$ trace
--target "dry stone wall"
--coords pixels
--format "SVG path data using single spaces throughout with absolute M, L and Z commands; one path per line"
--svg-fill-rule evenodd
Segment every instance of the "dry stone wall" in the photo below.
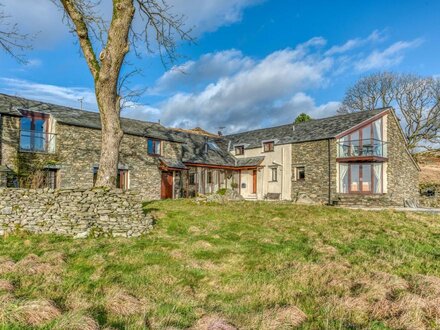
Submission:
M 35 233 L 58 234 L 80 238 L 101 236 L 122 237 L 135 237 L 146 233 L 152 229 L 154 219 L 149 215 L 144 214 L 141 201 L 137 195 L 130 191 L 97 189 L 69 189 L 61 190 L 39 189 L 0 189 L 0 235 L 19 230 Z

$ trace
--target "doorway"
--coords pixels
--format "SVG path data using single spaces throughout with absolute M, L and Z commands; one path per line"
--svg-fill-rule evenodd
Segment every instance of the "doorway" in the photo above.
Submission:
M 173 197 L 173 172 L 167 172 L 163 171 L 162 174 L 161 195 L 161 199 L 172 199 Z

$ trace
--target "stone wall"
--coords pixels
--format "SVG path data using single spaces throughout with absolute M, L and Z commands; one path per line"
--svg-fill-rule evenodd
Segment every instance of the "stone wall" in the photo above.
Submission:
M 413 160 L 406 149 L 406 142 L 400 130 L 399 125 L 395 118 L 392 114 L 389 113 L 387 123 L 388 145 L 388 189 L 387 193 L 392 204 L 399 206 L 403 206 L 405 201 L 417 201 L 419 197 L 419 171 Z
M 145 215 L 142 209 L 142 203 L 138 196 L 131 191 L 97 189 L 85 190 L 74 189 L 68 190 L 30 189 L 0 189 L 0 235 L 18 230 L 36 233 L 58 234 L 80 238 L 91 236 L 136 237 L 146 233 L 152 229 L 153 220 L 150 215 Z
M 324 140 L 292 144 L 292 201 L 303 201 L 308 200 L 317 203 L 328 203 L 329 199 L 329 166 L 331 175 L 330 182 L 331 199 L 333 199 L 336 193 L 336 143 L 333 138 L 330 142 L 330 165 L 329 162 L 329 140 Z M 305 180 L 297 180 L 295 171 L 298 166 L 305 166 Z
M 15 160 L 17 153 L 19 140 L 20 124 L 20 118 L 16 117 L 2 115 L 0 118 L 1 131 L 0 129 L 1 136 L 0 137 L 1 141 L 0 146 L 0 165 L 4 165 L 12 168 L 16 166 Z

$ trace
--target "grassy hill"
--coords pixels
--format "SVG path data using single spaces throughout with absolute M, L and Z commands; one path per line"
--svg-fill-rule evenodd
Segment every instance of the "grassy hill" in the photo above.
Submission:
M 389 211 L 375 212 L 350 210 L 326 207 L 268 203 L 239 202 L 224 205 L 214 204 L 196 205 L 192 200 L 155 202 L 145 205 L 149 212 L 155 213 L 158 219 L 155 229 L 148 236 L 137 239 L 98 239 L 76 240 L 53 236 L 11 236 L 0 240 L 0 324 L 7 329 L 51 328 L 66 329 L 152 329 L 233 329 L 232 324 L 241 329 L 413 329 L 438 329 L 440 325 L 440 219 L 433 215 Z
M 440 185 L 440 149 L 435 151 L 431 151 L 419 153 L 416 156 L 418 162 L 421 169 L 420 178 L 420 183 L 425 184 L 430 184 L 434 183 L 435 184 Z

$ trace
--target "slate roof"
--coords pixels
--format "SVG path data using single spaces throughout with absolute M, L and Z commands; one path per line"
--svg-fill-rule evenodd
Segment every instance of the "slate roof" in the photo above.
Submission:
M 236 162 L 236 166 L 243 167 L 255 166 L 259 166 L 263 161 L 265 157 L 263 156 L 257 156 L 259 157 L 254 157 L 238 158 Z
M 391 108 L 385 108 L 374 110 L 340 115 L 319 119 L 315 119 L 307 122 L 296 124 L 290 124 L 269 128 L 255 130 L 226 136 L 231 142 L 231 146 L 238 145 L 244 145 L 245 149 L 261 147 L 263 141 L 268 140 L 275 140 L 275 144 L 286 144 L 303 142 L 320 140 L 332 138 L 345 131 L 382 112 L 389 110 Z
M 4 114 L 17 116 L 21 116 L 20 112 L 16 109 L 31 110 L 46 113 L 51 115 L 60 123 L 88 128 L 100 129 L 101 125 L 99 113 L 95 112 L 85 111 L 38 101 L 30 100 L 19 97 L 6 95 L 0 93 L 0 114 Z M 136 120 L 125 118 L 121 118 L 121 124 L 123 131 L 127 134 L 139 136 L 143 136 L 182 143 L 183 141 L 169 129 L 157 123 Z
M 175 169 L 179 169 L 184 170 L 188 168 L 182 163 L 184 162 L 181 161 L 176 159 L 172 159 L 168 158 L 160 157 L 160 160 L 166 167 Z
M 182 160 L 184 163 L 201 164 L 227 166 L 235 166 L 236 160 L 234 156 L 232 156 L 228 150 L 228 142 L 226 139 L 218 137 L 216 138 L 203 135 L 173 130 L 175 134 L 176 134 L 184 140 L 182 153 L 183 152 Z

